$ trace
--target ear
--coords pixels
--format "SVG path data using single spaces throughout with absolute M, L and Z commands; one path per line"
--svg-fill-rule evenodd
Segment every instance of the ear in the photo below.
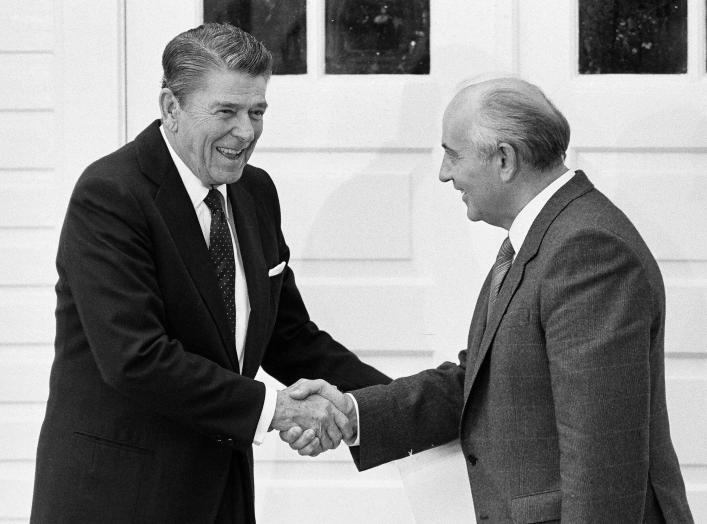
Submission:
M 515 149 L 508 143 L 503 142 L 499 144 L 497 153 L 498 157 L 500 175 L 503 182 L 506 183 L 513 181 L 520 170 L 520 163 Z
M 179 111 L 181 110 L 179 102 L 177 98 L 169 88 L 162 88 L 159 95 L 159 103 L 161 114 L 162 124 L 165 128 L 173 133 L 177 131 L 178 125 L 177 116 Z

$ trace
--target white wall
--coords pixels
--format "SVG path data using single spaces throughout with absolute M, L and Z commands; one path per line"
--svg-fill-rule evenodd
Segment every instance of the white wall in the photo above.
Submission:
M 32 485 L 36 437 L 43 414 L 43 404 L 46 399 L 48 370 L 51 360 L 53 333 L 53 248 L 55 241 L 54 195 L 57 182 L 56 142 L 55 137 L 56 106 L 54 68 L 56 63 L 54 17 L 51 3 L 37 1 L 7 0 L 0 3 L 0 71 L 4 71 L 0 88 L 0 522 L 27 518 Z
M 48 378 L 53 352 L 55 298 L 53 288 L 56 278 L 54 259 L 59 229 L 72 183 L 88 163 L 118 146 L 124 134 L 120 92 L 120 1 L 2 0 L 0 4 L 0 70 L 4 73 L 0 86 L 0 522 L 27 522 L 32 492 L 36 444 L 48 391 Z

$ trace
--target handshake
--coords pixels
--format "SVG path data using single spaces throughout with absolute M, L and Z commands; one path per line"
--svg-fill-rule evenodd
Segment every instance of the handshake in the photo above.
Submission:
M 279 430 L 281 439 L 286 442 L 301 455 L 316 456 L 324 451 L 336 448 L 342 440 L 351 445 L 356 440 L 358 424 L 355 405 L 352 398 L 342 393 L 335 387 L 323 380 L 313 380 L 302 379 L 288 388 L 278 391 L 275 413 L 269 429 Z

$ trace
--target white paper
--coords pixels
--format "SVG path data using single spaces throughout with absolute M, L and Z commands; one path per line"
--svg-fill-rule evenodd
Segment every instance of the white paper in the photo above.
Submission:
M 467 524 L 476 522 L 473 507 L 472 496 L 466 466 L 466 461 L 461 449 L 459 439 L 446 444 L 396 461 L 408 499 L 417 524 Z

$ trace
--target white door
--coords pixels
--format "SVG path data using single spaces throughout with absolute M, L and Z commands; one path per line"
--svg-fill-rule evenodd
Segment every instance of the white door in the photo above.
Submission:
M 426 75 L 325 75 L 325 1 L 307 0 L 307 74 L 272 77 L 269 87 L 265 131 L 250 162 L 269 171 L 279 188 L 285 229 L 299 285 L 314 321 L 368 361 L 394 376 L 402 376 L 455 357 L 465 344 L 469 321 L 480 286 L 504 233 L 487 225 L 469 223 L 456 193 L 438 182 L 440 122 L 443 109 L 460 80 L 493 72 L 513 72 L 539 84 L 566 115 L 572 127 L 570 166 L 580 168 L 630 216 L 651 247 L 663 270 L 668 297 L 667 384 L 673 434 L 696 520 L 707 519 L 707 421 L 700 409 L 707 397 L 707 360 L 704 312 L 707 308 L 707 227 L 702 195 L 707 191 L 707 137 L 704 1 L 689 0 L 686 74 L 579 74 L 579 1 L 556 0 L 498 1 L 430 0 L 430 73 Z M 273 435 L 256 452 L 256 498 L 258 515 L 265 523 L 316 520 L 327 522 L 409 522 L 413 517 L 395 468 L 388 466 L 357 474 L 345 449 L 312 460 L 298 458 Z M 126 52 L 127 138 L 131 138 L 157 115 L 161 49 L 173 35 L 202 21 L 202 1 L 179 2 L 126 0 Z

